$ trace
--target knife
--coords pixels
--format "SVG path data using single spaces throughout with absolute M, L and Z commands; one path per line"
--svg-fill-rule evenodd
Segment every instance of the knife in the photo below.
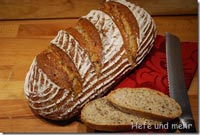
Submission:
M 176 128 L 175 127 L 181 132 L 195 133 L 196 132 L 195 125 L 191 110 L 190 104 L 185 81 L 184 77 L 183 66 L 182 62 L 181 53 L 180 41 L 178 37 L 169 33 L 166 33 L 166 51 L 167 65 L 168 79 L 169 85 L 169 89 L 170 97 L 174 98 L 180 105 L 182 110 L 182 114 L 178 119 L 178 121 L 177 126 L 172 125 L 173 128 Z

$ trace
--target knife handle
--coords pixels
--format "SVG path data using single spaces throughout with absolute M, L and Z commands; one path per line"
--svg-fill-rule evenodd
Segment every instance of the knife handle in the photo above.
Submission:
M 176 132 L 177 129 L 178 131 L 177 126 L 174 126 L 179 124 L 179 118 L 175 118 L 177 119 L 174 119 L 165 123 L 169 124 L 168 125 L 167 133 L 168 131 L 168 133 L 172 133 Z
M 187 133 L 196 133 L 197 132 L 195 127 L 195 123 L 193 119 L 189 118 L 191 119 L 187 119 L 183 118 L 185 119 L 180 119 L 180 124 L 181 122 L 182 126 L 179 130 L 182 132 Z
M 196 130 L 194 120 L 190 118 L 191 119 L 182 118 L 178 119 L 180 118 L 177 118 L 171 121 L 167 122 L 169 126 L 168 125 L 168 129 L 167 132 L 172 133 L 176 132 L 176 130 L 178 130 L 183 133 L 196 133 Z

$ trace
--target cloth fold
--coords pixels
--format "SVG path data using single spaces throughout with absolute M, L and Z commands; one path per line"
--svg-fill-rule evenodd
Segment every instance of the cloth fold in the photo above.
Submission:
M 169 95 L 169 90 L 167 72 L 166 58 L 165 45 L 165 37 L 160 35 L 157 35 L 154 46 L 150 52 L 146 57 L 142 63 L 137 67 L 125 78 L 116 86 L 116 88 L 129 87 L 135 88 L 138 87 L 146 87 L 154 89 L 162 92 L 168 95 Z M 190 85 L 197 68 L 198 54 L 198 49 L 197 42 L 181 42 L 181 47 L 182 59 L 183 63 L 185 80 L 188 89 Z

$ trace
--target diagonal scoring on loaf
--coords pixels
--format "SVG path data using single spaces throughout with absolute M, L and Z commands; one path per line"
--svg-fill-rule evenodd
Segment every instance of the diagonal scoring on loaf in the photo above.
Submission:
M 73 100 L 74 96 L 69 90 L 61 88 L 49 79 L 47 75 L 37 66 L 37 62 L 35 57 L 28 73 L 27 74 L 25 81 L 24 89 L 26 97 L 28 98 L 30 107 L 35 110 L 37 110 L 38 113 L 43 116 L 49 114 L 56 113 L 54 112 L 59 111 L 54 106 L 62 102 L 67 98 L 65 97 L 71 97 L 65 102 L 69 102 Z M 54 99 L 60 91 L 62 96 L 59 98 Z M 56 101 L 52 103 L 48 102 L 50 101 L 52 100 Z
M 120 77 L 124 74 L 131 69 L 127 59 L 120 59 L 121 57 L 125 52 L 125 50 L 124 49 L 118 56 L 114 58 L 112 63 L 111 64 L 113 67 L 112 66 L 112 70 L 107 71 L 108 72 L 107 73 L 96 79 L 88 79 L 90 83 L 91 84 L 86 86 L 88 87 L 84 87 L 83 92 L 89 91 L 88 93 L 83 96 L 80 96 L 79 99 L 80 102 L 85 103 L 89 100 L 96 97 L 96 96 L 106 92 L 105 90 L 115 83 L 114 77 L 115 78 Z M 64 46 L 67 46 L 71 44 L 65 44 L 68 43 L 68 42 L 66 38 L 68 36 L 64 35 L 67 34 L 66 32 L 62 31 L 60 31 L 57 36 L 51 43 L 54 44 L 59 47 L 63 50 L 63 48 L 69 48 Z M 71 110 L 72 110 L 76 108 L 76 106 L 80 106 L 79 102 L 76 102 L 71 108 L 67 108 Z M 105 68 L 101 71 L 106 71 L 111 66 L 109 64 L 108 68 Z M 90 87 L 93 87 L 93 90 L 91 91 L 88 90 L 92 88 Z M 114 66 L 115 63 L 119 63 L 118 64 L 117 66 Z M 103 82 L 98 84 L 97 84 L 98 82 Z M 68 55 L 67 51 L 65 51 Z M 97 92 L 96 93 L 96 94 L 93 93 Z M 75 57 L 70 57 L 73 58 Z M 69 52 L 71 52 L 70 50 Z M 64 112 L 66 113 L 68 112 Z M 64 114 L 66 115 L 68 114 Z M 119 69 L 121 70 L 118 70 Z M 114 73 L 115 72 L 117 73 Z
M 87 18 L 96 28 L 100 35 L 101 41 L 102 39 L 103 50 L 102 54 L 103 58 L 102 63 L 104 65 L 112 59 L 120 50 L 123 44 L 123 39 L 121 34 L 118 28 L 112 20 L 110 16 L 109 16 L 105 13 L 99 10 L 91 10 L 88 15 L 83 18 Z
M 100 59 L 101 65 L 100 72 L 97 73 L 95 67 L 94 62 L 92 62 L 90 54 L 87 49 L 83 47 L 81 40 L 78 40 L 73 34 L 73 36 L 66 31 L 60 30 L 55 38 L 51 42 L 52 45 L 64 54 L 63 56 L 67 56 L 68 62 L 74 65 L 72 69 L 79 75 L 78 81 L 81 82 L 82 88 L 80 92 L 76 93 L 76 87 L 62 88 L 60 87 L 48 77 L 48 74 L 41 69 L 37 64 L 37 59 L 35 58 L 26 77 L 24 88 L 26 96 L 29 102 L 30 106 L 35 112 L 44 117 L 55 120 L 68 119 L 78 114 L 83 106 L 88 102 L 97 97 L 103 96 L 113 85 L 117 82 L 127 73 L 135 67 L 132 64 L 128 59 L 127 55 L 128 53 L 125 48 L 123 39 L 122 35 L 113 18 L 104 12 L 100 10 L 91 10 L 87 15 L 82 17 L 91 23 L 93 29 L 98 32 L 99 36 L 101 40 L 102 49 L 101 54 L 102 58 Z M 136 19 L 140 21 L 140 23 L 138 22 L 140 29 L 140 36 L 143 38 L 137 40 L 139 50 L 137 52 L 137 65 L 142 61 L 144 57 L 150 50 L 153 44 L 154 39 L 155 35 L 155 27 L 150 17 L 146 11 L 139 11 L 143 9 L 134 6 L 136 5 L 130 6 L 126 2 L 125 4 L 130 10 L 134 10 L 135 14 L 137 15 Z M 58 54 L 61 59 L 61 54 L 60 56 L 58 52 Z M 119 0 L 112 0 L 117 1 Z
M 128 53 L 126 51 L 123 47 L 123 43 L 124 44 L 122 36 L 118 28 L 110 16 L 103 12 L 99 10 L 91 10 L 87 16 L 84 16 L 84 18 L 88 19 L 96 28 L 99 33 L 102 42 L 103 48 L 102 56 L 103 56 L 102 64 L 104 68 L 103 67 L 102 74 L 104 74 L 109 68 L 113 68 L 117 62 L 116 59 L 121 59 L 122 56 Z M 128 59 L 129 58 L 125 58 L 126 63 L 129 64 Z
M 89 56 L 85 50 L 80 45 L 78 41 L 76 41 L 74 37 L 66 32 L 67 31 L 60 30 L 62 31 L 59 31 L 57 36 L 50 42 L 55 45 L 65 52 L 71 59 L 76 67 L 82 79 L 84 80 L 83 87 L 89 86 L 90 84 L 90 80 L 97 80 L 97 75 L 93 66 L 91 65 L 93 65 L 90 60 Z M 83 90 L 82 92 L 84 92 Z
M 106 0 L 109 1 L 113 1 L 118 2 L 128 7 L 130 10 L 134 15 L 138 23 L 139 27 L 139 33 L 140 33 L 139 37 L 140 37 L 138 41 L 138 48 L 136 58 L 137 65 L 141 63 L 144 58 L 149 52 L 153 46 L 154 41 L 156 36 L 156 27 L 154 22 L 152 18 L 148 13 L 148 12 L 138 6 L 137 6 L 132 3 L 128 2 L 125 0 Z
M 90 85 L 85 85 L 84 89 L 83 87 L 83 92 L 87 91 L 93 87 L 93 90 L 89 92 L 83 96 L 80 95 L 79 99 L 81 102 L 85 102 L 89 99 L 94 98 L 97 96 L 95 95 L 100 95 L 105 92 L 105 90 L 115 83 L 114 77 L 115 78 L 119 78 L 132 68 L 130 63 L 129 65 L 128 59 L 122 59 L 122 57 L 126 52 L 125 50 L 121 51 L 120 51 L 123 44 L 123 41 L 120 33 L 117 27 L 109 16 L 104 13 L 99 11 L 100 12 L 97 12 L 89 13 L 87 17 L 89 18 L 92 23 L 96 22 L 95 26 L 100 30 L 104 30 L 100 35 L 102 42 L 103 47 L 103 51 L 102 55 L 105 59 L 109 57 L 113 61 L 109 63 L 107 59 L 103 60 L 102 63 L 104 66 L 101 71 L 102 75 L 98 78 L 93 70 L 92 69 L 92 73 L 94 73 L 95 78 L 89 77 L 84 78 L 86 79 L 83 84 L 87 84 L 85 81 L 90 83 Z M 69 55 L 82 77 L 83 79 L 85 74 L 81 74 L 87 72 L 87 67 L 85 72 L 81 72 L 81 68 L 79 65 L 80 60 L 83 66 L 86 63 L 90 63 L 89 57 L 88 60 L 86 55 L 84 58 L 86 57 L 87 58 L 82 60 L 80 56 L 74 56 L 77 55 L 84 54 L 84 50 L 80 51 L 80 46 L 78 42 L 70 35 L 66 32 L 64 31 L 60 31 L 56 37 L 56 38 L 51 41 L 51 43 L 55 45 L 61 49 L 68 55 Z M 102 15 L 102 17 L 100 18 L 96 18 L 94 17 L 93 13 Z M 70 38 L 70 37 L 73 38 L 74 46 L 72 46 L 72 42 Z M 75 104 L 70 108 L 74 108 L 79 105 Z M 118 62 L 117 66 L 114 64 Z M 117 32 L 113 32 L 114 29 Z M 98 84 L 97 85 L 98 82 L 103 82 Z M 115 39 L 119 39 L 120 40 L 115 40 Z M 103 23 L 100 21 L 104 21 Z M 89 75 L 92 76 L 92 74 Z M 109 40 L 112 39 L 114 40 Z M 112 53 L 107 53 L 110 52 Z M 74 54 L 73 56 L 71 55 Z M 108 70 L 111 69 L 113 70 Z

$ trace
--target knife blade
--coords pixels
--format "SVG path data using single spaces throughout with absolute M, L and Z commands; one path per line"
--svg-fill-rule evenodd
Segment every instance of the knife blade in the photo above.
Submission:
M 169 33 L 166 33 L 166 51 L 167 65 L 168 79 L 169 85 L 169 89 L 170 97 L 174 98 L 180 105 L 182 110 L 182 114 L 179 118 L 179 122 L 176 127 L 179 131 L 191 133 L 196 132 L 195 125 L 191 110 L 189 99 L 187 92 L 187 89 L 184 77 L 184 74 L 181 53 L 180 41 L 178 37 Z

